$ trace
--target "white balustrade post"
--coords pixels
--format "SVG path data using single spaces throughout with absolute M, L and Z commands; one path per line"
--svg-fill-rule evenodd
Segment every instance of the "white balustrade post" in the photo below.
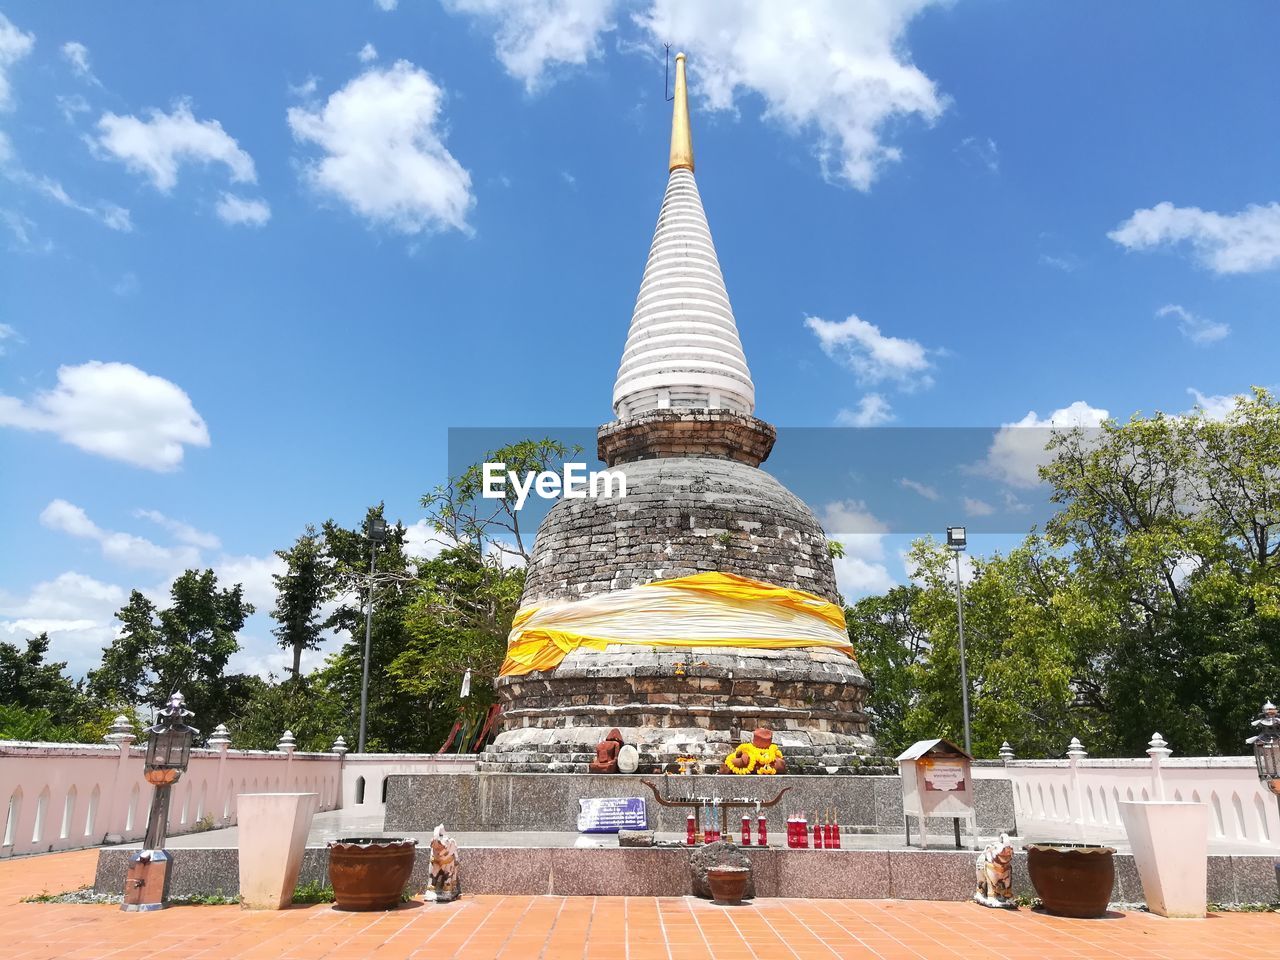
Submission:
M 1002 762 L 1007 763 L 1015 759 L 1015 754 L 1013 749 L 1007 740 L 1001 743 L 998 754 Z
M 126 782 L 130 748 L 136 738 L 135 730 L 130 720 L 125 715 L 121 714 L 116 716 L 104 739 L 108 743 L 117 745 L 119 752 L 108 795 L 105 814 L 101 822 L 106 828 L 102 832 L 105 838 L 115 833 L 121 840 L 125 840 L 125 823 L 122 817 L 117 825 L 117 817 L 121 815 L 120 798 L 125 797 L 125 811 L 127 808 L 129 791 Z
M 331 746 L 330 751 L 338 755 L 339 761 L 339 767 L 336 779 L 336 788 L 333 800 L 333 809 L 342 809 L 345 792 L 345 756 L 349 751 L 344 737 L 340 734 Z
M 1066 752 L 1070 766 L 1070 773 L 1077 814 L 1075 821 L 1079 826 L 1081 842 L 1085 841 L 1085 816 L 1083 802 L 1083 794 L 1080 783 L 1079 766 L 1080 762 L 1087 758 L 1088 754 L 1078 738 L 1073 737 Z
M 1155 800 L 1163 802 L 1166 798 L 1161 764 L 1163 760 L 1171 755 L 1172 751 L 1159 733 L 1155 732 L 1146 751 L 1151 760 L 1152 795 Z
M 296 739 L 293 733 L 286 728 L 275 748 L 286 753 L 286 770 L 284 780 L 284 792 L 294 792 L 291 777 L 291 768 L 293 755 L 296 748 Z
M 224 772 L 227 756 L 231 741 L 227 727 L 223 724 L 219 724 L 215 729 L 209 740 L 209 745 L 219 751 L 219 757 L 213 795 L 210 805 L 211 811 L 217 811 L 218 815 L 213 818 L 215 822 L 221 822 L 223 818 L 221 811 L 229 809 L 226 795 L 227 789 Z

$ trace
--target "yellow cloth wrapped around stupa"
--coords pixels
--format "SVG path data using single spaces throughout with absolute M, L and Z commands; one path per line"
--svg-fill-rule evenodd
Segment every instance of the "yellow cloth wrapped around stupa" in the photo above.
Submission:
M 774 649 L 806 647 L 829 647 L 854 657 L 842 608 L 818 596 L 726 573 L 710 572 L 654 582 L 577 601 L 553 601 L 523 608 L 515 616 L 501 675 L 518 675 L 555 668 L 569 652 L 584 645 L 601 651 L 613 643 L 658 647 L 728 647 Z

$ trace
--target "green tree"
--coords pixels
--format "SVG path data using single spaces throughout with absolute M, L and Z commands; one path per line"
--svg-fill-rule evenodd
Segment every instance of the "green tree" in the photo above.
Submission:
M 115 641 L 104 650 L 101 668 L 90 673 L 89 688 L 96 699 L 113 706 L 156 705 L 164 702 L 174 690 L 182 690 L 189 707 L 208 729 L 234 714 L 250 683 L 243 675 L 227 675 L 228 660 L 240 648 L 237 636 L 254 607 L 244 599 L 241 585 L 219 589 L 214 571 L 187 570 L 170 585 L 170 605 L 160 610 L 138 591 L 133 592 L 127 605 L 116 614 L 123 626 Z
M 25 649 L 6 642 L 0 642 L 0 704 L 29 708 L 41 708 L 47 710 L 57 723 L 79 718 L 83 711 L 85 698 L 74 682 L 64 674 L 66 662 L 46 662 L 50 641 L 46 632 L 27 640 Z
M 300 677 L 302 651 L 318 649 L 322 638 L 323 626 L 320 617 L 320 609 L 328 590 L 328 568 L 321 538 L 313 527 L 309 526 L 290 549 L 276 551 L 276 555 L 286 563 L 286 572 L 272 576 L 277 592 L 276 607 L 270 612 L 279 624 L 272 631 L 281 647 L 292 650 L 293 658 L 291 673 L 294 677 Z
M 864 597 L 845 610 L 848 629 L 860 667 L 871 685 L 867 698 L 871 730 L 883 753 L 895 755 L 910 744 L 905 732 L 907 719 L 917 704 L 917 691 L 929 653 L 928 636 L 913 615 L 913 607 L 922 591 L 918 585 L 896 585 L 885 594 Z

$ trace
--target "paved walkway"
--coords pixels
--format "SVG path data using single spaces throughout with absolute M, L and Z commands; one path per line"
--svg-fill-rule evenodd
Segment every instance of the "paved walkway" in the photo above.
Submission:
M 177 907 L 153 914 L 126 914 L 113 906 L 17 903 L 23 896 L 74 889 L 91 882 L 96 849 L 0 861 L 0 957 L 4 960 L 161 960 L 364 960 L 399 960 L 448 958 L 523 960 L 853 960 L 930 960 L 1098 958 L 1113 960 L 1250 960 L 1271 955 L 1280 939 L 1280 914 L 1223 914 L 1200 921 L 1170 921 L 1137 912 L 1091 921 L 1065 920 L 1023 909 L 1016 912 L 991 911 L 968 903 L 825 900 L 763 900 L 752 906 L 728 909 L 690 898 L 466 897 L 451 905 L 412 903 L 386 914 L 342 913 L 329 906 L 298 907 L 275 913 L 246 912 L 237 907 Z

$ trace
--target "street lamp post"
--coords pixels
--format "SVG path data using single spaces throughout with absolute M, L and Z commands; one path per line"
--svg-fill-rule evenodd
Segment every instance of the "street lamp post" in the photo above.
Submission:
M 380 517 L 373 517 L 368 521 L 367 530 L 371 553 L 369 578 L 367 592 L 365 633 L 358 742 L 357 753 L 365 753 L 366 743 L 368 692 L 370 665 L 374 581 L 376 570 L 376 555 L 378 547 L 386 538 L 387 523 Z
M 1266 701 L 1259 716 L 1250 723 L 1257 729 L 1259 733 L 1245 741 L 1253 746 L 1259 778 L 1280 801 L 1280 711 L 1272 701 Z M 1275 864 L 1278 885 L 1280 883 L 1280 859 Z
M 962 701 L 964 741 L 965 752 L 972 755 L 971 741 L 969 694 L 969 686 L 967 678 L 967 665 L 965 645 L 960 556 L 967 546 L 966 527 L 947 527 L 947 547 L 954 553 L 956 572 L 956 596 Z
M 175 692 L 165 707 L 160 710 L 155 724 L 147 729 L 149 736 L 143 776 L 155 788 L 143 848 L 129 858 L 122 909 L 129 912 L 141 912 L 163 909 L 169 878 L 170 856 L 163 848 L 166 841 L 171 789 L 188 767 L 192 740 L 200 732 L 186 723 L 192 712 L 185 709 L 182 693 Z

